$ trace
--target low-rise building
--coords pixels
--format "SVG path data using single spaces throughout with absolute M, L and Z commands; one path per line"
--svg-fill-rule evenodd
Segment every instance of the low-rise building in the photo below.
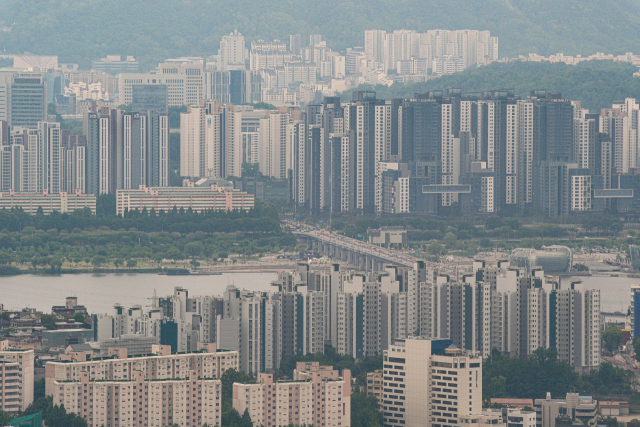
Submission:
M 251 384 L 233 383 L 233 406 L 241 414 L 247 410 L 254 424 L 265 427 L 278 427 L 290 425 L 311 425 L 329 427 L 348 427 L 351 423 L 351 371 L 344 369 L 341 377 L 337 377 L 337 371 L 320 369 L 310 373 L 310 376 L 303 375 L 305 380 L 277 382 L 273 380 L 273 374 L 259 373 L 257 379 L 257 383 Z
M 20 348 L 10 347 L 8 341 L 0 341 L 0 410 L 7 412 L 14 413 L 25 410 L 33 402 L 34 396 L 34 351 L 31 349 L 26 350 Z
M 74 193 L 63 192 L 50 194 L 45 190 L 42 194 L 36 193 L 27 193 L 25 192 L 17 193 L 11 190 L 7 193 L 0 193 L 0 209 L 5 209 L 20 208 L 30 214 L 36 214 L 39 208 L 42 208 L 43 214 L 48 215 L 55 211 L 62 213 L 66 213 L 89 208 L 92 213 L 96 214 L 96 196 L 92 194 L 83 194 L 78 190 Z
M 190 208 L 195 212 L 210 210 L 218 211 L 243 210 L 251 210 L 254 206 L 254 195 L 213 185 L 209 188 L 203 187 L 148 187 L 142 186 L 138 189 L 120 189 L 116 190 L 117 202 L 117 214 L 122 215 L 129 210 L 144 210 L 151 211 L 152 208 L 157 213 L 161 210 L 168 212 L 175 208 L 187 210 Z
M 533 409 L 534 405 L 533 399 L 508 398 L 491 398 L 491 404 L 496 404 L 501 405 L 504 407 L 514 408 L 518 408 L 523 409 L 527 407 Z
M 382 402 L 383 392 L 383 370 L 375 370 L 375 371 L 367 373 L 366 394 L 375 396 L 378 400 L 378 402 Z
M 563 425 L 568 421 L 573 422 L 577 420 L 585 425 L 592 426 L 596 426 L 596 418 L 598 411 L 598 401 L 589 396 L 580 396 L 576 393 L 567 393 L 565 399 L 552 399 L 550 393 L 547 393 L 546 399 L 536 399 L 534 403 L 534 407 L 537 417 L 537 425 L 543 427 L 557 427 L 556 419 L 562 417 L 570 419 L 568 420 L 560 420 Z
M 293 381 L 307 381 L 313 378 L 314 374 L 318 374 L 322 380 L 335 380 L 339 379 L 339 374 L 337 370 L 334 370 L 332 366 L 323 366 L 318 363 L 320 362 L 297 362 L 296 367 L 293 372 Z
M 461 416 L 459 420 L 459 425 L 463 427 L 506 427 L 506 424 L 504 422 L 500 411 L 495 412 L 491 411 L 486 411 L 481 414 L 469 415 Z
M 526 411 L 522 409 L 516 408 L 506 408 L 502 410 L 503 414 L 503 419 L 506 423 L 506 427 L 536 427 L 537 421 L 537 416 L 535 411 L 531 410 Z
M 89 372 L 89 381 L 128 381 L 132 380 L 134 372 L 143 372 L 147 380 L 160 380 L 176 378 L 186 378 L 189 371 L 195 371 L 197 378 L 210 378 L 219 379 L 228 368 L 238 370 L 238 351 L 217 351 L 215 344 L 200 344 L 201 351 L 196 352 L 171 355 L 169 346 L 155 346 L 155 354 L 138 357 L 128 357 L 126 349 L 112 349 L 110 357 L 90 360 L 80 356 L 74 360 L 50 362 L 45 365 L 45 371 L 46 395 L 54 394 L 54 381 L 66 381 L 79 382 L 83 372 Z
M 205 423 L 211 426 L 221 425 L 221 381 L 217 379 L 199 376 L 195 370 L 190 370 L 174 377 L 161 379 L 150 379 L 145 372 L 134 370 L 129 378 L 120 380 L 101 380 L 91 379 L 91 372 L 84 369 L 74 381 L 56 380 L 52 383 L 53 404 L 64 405 L 67 411 L 75 413 L 85 419 L 90 427 L 136 427 L 140 426 L 159 427 L 176 424 L 182 427 L 200 427 Z
M 94 332 L 92 329 L 86 329 L 71 329 L 49 330 L 44 330 L 42 333 L 42 347 L 66 347 L 72 344 L 82 344 L 93 340 Z
M 600 414 L 604 417 L 610 416 L 629 415 L 629 402 L 621 401 L 600 401 L 599 404 Z

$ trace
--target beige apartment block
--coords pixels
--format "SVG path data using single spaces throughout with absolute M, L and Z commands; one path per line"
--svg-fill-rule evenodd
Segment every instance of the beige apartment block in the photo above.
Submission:
M 452 345 L 441 351 L 432 346 L 433 341 L 419 337 L 398 340 L 383 353 L 383 391 L 381 404 L 383 413 L 383 422 L 385 427 L 420 427 L 427 425 L 434 427 L 450 427 L 459 426 L 462 417 L 482 414 L 482 361 L 480 357 L 466 353 Z
M 196 371 L 190 369 L 185 378 L 157 379 L 147 379 L 144 372 L 135 371 L 128 380 L 91 380 L 89 372 L 82 372 L 78 381 L 53 381 L 53 401 L 55 405 L 64 405 L 67 411 L 75 413 L 84 418 L 90 427 L 162 427 L 176 423 L 182 427 L 201 427 L 205 422 L 211 426 L 221 425 L 221 381 L 216 379 L 198 377 Z
M 380 404 L 382 402 L 383 394 L 383 370 L 375 370 L 375 371 L 367 373 L 366 394 L 375 396 Z
M 88 373 L 90 381 L 131 381 L 135 372 L 142 372 L 146 380 L 161 380 L 177 378 L 187 378 L 190 371 L 195 371 L 197 378 L 208 378 L 219 379 L 227 369 L 239 370 L 239 359 L 237 351 L 217 351 L 215 344 L 199 344 L 201 350 L 196 352 L 173 355 L 166 351 L 161 351 L 164 346 L 156 346 L 159 354 L 146 356 L 127 357 L 126 349 L 114 349 L 111 357 L 89 360 L 82 358 L 69 361 L 48 362 L 45 366 L 46 395 L 54 394 L 54 381 L 64 381 L 79 382 L 84 373 Z
M 291 382 L 274 382 L 272 374 L 258 373 L 258 384 L 247 384 L 233 383 L 233 406 L 241 415 L 247 410 L 255 426 L 272 427 L 280 427 L 290 425 L 311 425 L 319 427 L 348 427 L 351 423 L 350 415 L 351 411 L 351 371 L 343 370 L 342 377 L 337 377 L 337 371 L 316 365 L 307 366 L 303 361 L 296 367 L 296 374 L 305 379 Z
M 9 341 L 0 341 L 0 410 L 7 412 L 14 413 L 24 410 L 33 402 L 34 396 L 34 351 L 31 349 L 25 349 L 9 347 Z

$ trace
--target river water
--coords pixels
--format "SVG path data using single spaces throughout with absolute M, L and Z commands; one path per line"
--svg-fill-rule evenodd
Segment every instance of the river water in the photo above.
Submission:
M 271 281 L 276 278 L 276 273 L 225 273 L 218 275 L 169 276 L 147 273 L 139 274 L 125 273 L 93 274 L 71 274 L 56 276 L 22 275 L 0 278 L 0 303 L 6 308 L 16 309 L 27 307 L 35 308 L 48 313 L 53 305 L 64 305 L 67 296 L 77 296 L 79 305 L 85 305 L 89 313 L 112 313 L 114 304 L 119 303 L 126 307 L 134 305 L 150 306 L 154 290 L 159 298 L 172 294 L 174 287 L 179 286 L 187 288 L 190 295 L 222 295 L 226 287 L 231 284 L 243 289 L 260 291 L 269 290 Z
M 0 302 L 5 308 L 16 309 L 27 307 L 50 312 L 52 305 L 64 305 L 66 296 L 77 296 L 79 304 L 85 305 L 90 313 L 111 313 L 115 303 L 119 303 L 127 307 L 134 305 L 149 306 L 155 288 L 158 297 L 172 295 L 174 286 L 182 286 L 189 290 L 190 295 L 211 295 L 220 296 L 229 283 L 248 290 L 263 291 L 270 290 L 270 283 L 276 276 L 274 272 L 262 273 L 225 273 L 215 276 L 168 276 L 153 274 L 139 274 L 122 272 L 118 274 L 74 274 L 55 276 L 22 275 L 0 278 Z M 607 312 L 626 311 L 630 301 L 630 285 L 640 283 L 639 278 L 590 276 L 577 278 L 583 282 L 586 289 L 601 289 L 601 310 Z M 572 279 L 565 278 L 561 281 L 563 287 Z

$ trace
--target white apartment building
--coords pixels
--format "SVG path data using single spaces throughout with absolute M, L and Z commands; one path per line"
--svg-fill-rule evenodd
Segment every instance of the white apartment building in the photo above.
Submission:
M 600 290 L 586 290 L 580 281 L 571 283 L 567 289 L 562 289 L 557 292 L 557 336 L 556 348 L 558 352 L 558 358 L 565 361 L 579 372 L 586 373 L 593 369 L 597 369 L 601 362 L 601 335 Z
M 235 29 L 234 32 L 222 37 L 220 44 L 219 55 L 218 53 L 219 60 L 218 69 L 223 70 L 242 70 L 246 69 L 246 61 L 247 57 L 244 36 Z
M 592 188 L 591 175 L 584 174 L 586 175 L 571 175 L 570 179 L 571 193 L 571 211 L 589 211 L 592 207 Z
M 187 113 L 181 113 L 180 131 L 180 176 L 187 177 L 198 177 L 221 178 L 221 151 L 222 147 L 221 116 L 205 106 L 189 107 Z
M 10 347 L 8 341 L 0 341 L 0 410 L 11 413 L 15 413 L 26 410 L 29 405 L 34 401 L 34 351 Z
M 451 427 L 460 425 L 459 420 L 464 416 L 482 414 L 482 359 L 465 354 L 454 346 L 448 347 L 450 340 L 433 341 L 419 337 L 413 337 L 398 341 L 383 353 L 383 395 L 382 406 L 384 426 L 400 426 L 415 427 L 427 424 L 436 427 Z
M 183 375 L 155 380 L 148 379 L 143 371 L 133 371 L 131 377 L 123 380 L 93 380 L 89 372 L 82 371 L 76 381 L 54 381 L 52 389 L 54 405 L 64 405 L 68 412 L 73 412 L 85 419 L 90 427 L 137 427 L 141 426 L 160 427 L 175 424 L 185 427 L 200 427 L 205 423 L 212 426 L 221 424 L 221 383 L 219 379 L 201 377 L 193 370 L 188 370 Z

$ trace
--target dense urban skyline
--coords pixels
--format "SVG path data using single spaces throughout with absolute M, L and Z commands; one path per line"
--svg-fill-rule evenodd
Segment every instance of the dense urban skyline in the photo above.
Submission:
M 633 51 L 640 6 L 607 1 L 529 5 L 522 1 L 436 4 L 428 0 L 410 0 L 402 4 L 308 3 L 254 2 L 246 13 L 234 5 L 176 0 L 170 13 L 165 0 L 131 3 L 123 14 L 121 0 L 95 2 L 92 13 L 65 25 L 87 6 L 16 5 L 0 0 L 0 426 L 61 427 L 562 427 L 619 427 L 640 400 L 640 286 L 633 283 L 640 265 L 640 56 Z M 67 37 L 88 25 L 95 28 L 70 42 Z M 118 30 L 104 11 L 118 9 Z M 293 20 L 289 14 L 302 8 L 307 16 Z M 568 35 L 558 22 L 574 22 Z

